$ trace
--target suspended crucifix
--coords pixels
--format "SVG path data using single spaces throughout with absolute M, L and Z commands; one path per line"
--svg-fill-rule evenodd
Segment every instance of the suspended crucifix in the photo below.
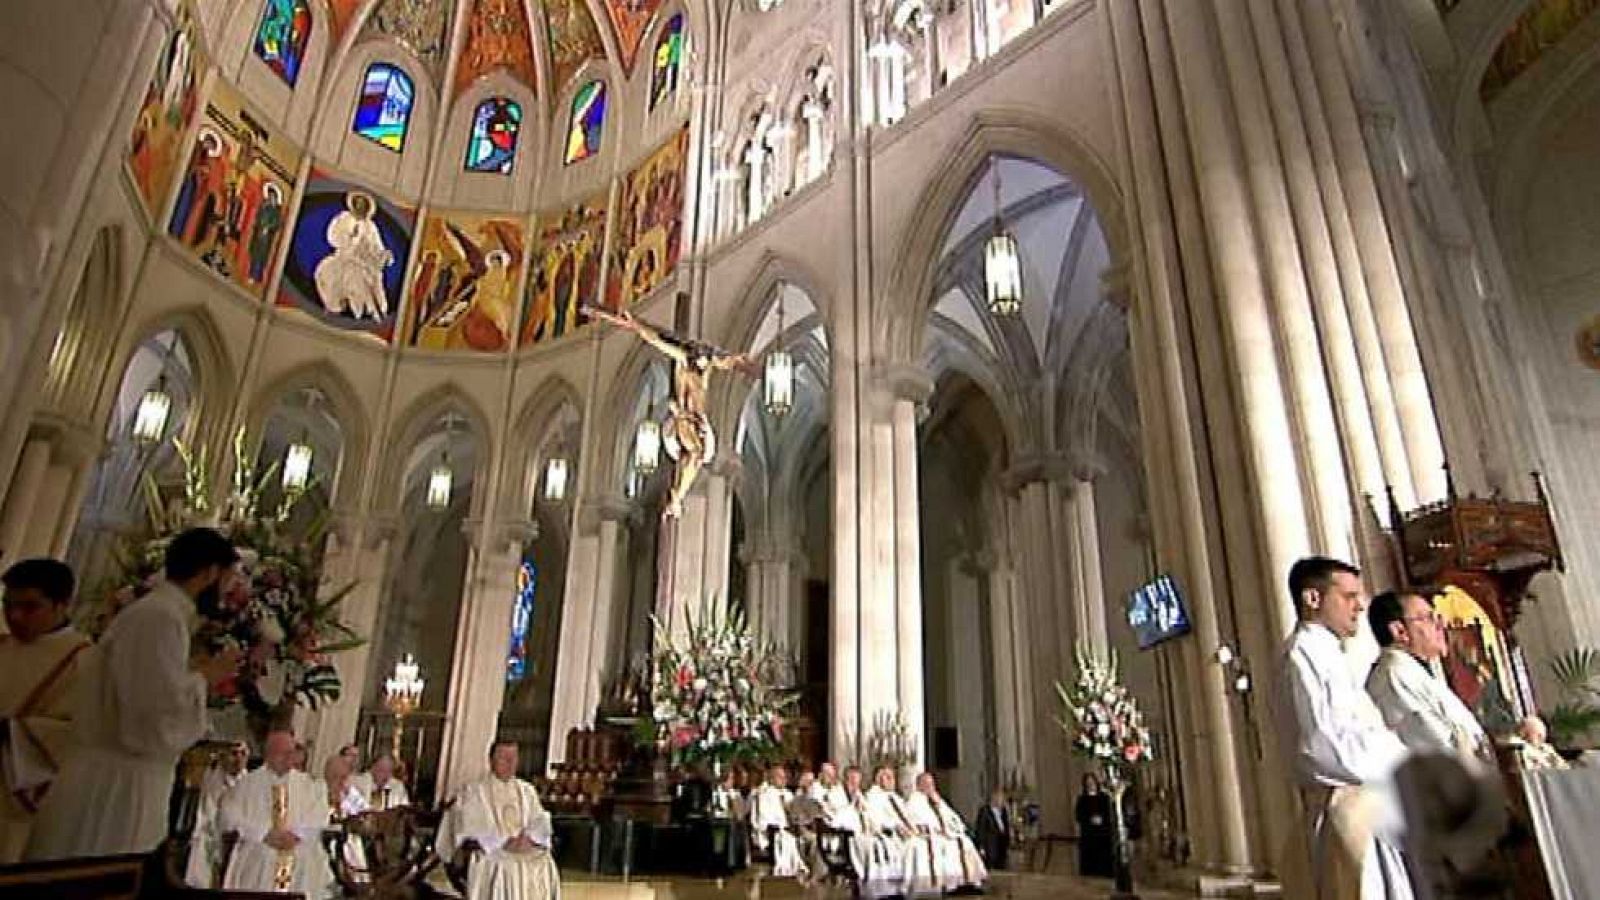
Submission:
M 635 318 L 628 311 L 612 312 L 585 303 L 579 311 L 629 331 L 673 361 L 673 394 L 664 433 L 664 447 L 675 463 L 674 479 L 663 511 L 663 517 L 676 519 L 681 515 L 684 501 L 699 471 L 715 457 L 715 436 L 706 410 L 707 382 L 711 370 L 737 370 L 751 377 L 761 377 L 760 368 L 748 354 L 735 353 L 652 326 Z

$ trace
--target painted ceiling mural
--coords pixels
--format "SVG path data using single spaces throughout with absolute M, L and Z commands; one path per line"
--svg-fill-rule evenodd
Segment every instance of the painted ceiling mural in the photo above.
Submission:
M 480 77 L 498 68 L 508 68 L 512 75 L 531 89 L 537 91 L 537 77 L 526 13 L 521 0 L 476 0 L 468 23 L 464 48 L 457 64 L 455 90 L 458 95 Z
M 543 0 L 546 19 L 553 84 L 553 90 L 558 91 L 585 62 L 593 58 L 603 58 L 605 51 L 597 26 L 585 0 Z
M 604 0 L 614 30 L 625 73 L 630 75 L 645 33 L 656 13 L 662 5 L 662 0 Z
M 406 44 L 437 75 L 441 70 L 447 47 L 448 27 L 453 18 L 454 4 L 451 0 L 380 0 L 369 16 L 365 31 L 392 38 Z
M 330 33 L 331 31 L 330 46 L 337 47 L 341 38 L 354 21 L 364 0 L 327 0 L 331 22 Z

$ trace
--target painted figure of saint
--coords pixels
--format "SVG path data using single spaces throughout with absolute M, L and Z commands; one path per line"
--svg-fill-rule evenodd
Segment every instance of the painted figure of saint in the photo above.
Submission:
M 388 302 L 383 283 L 384 270 L 394 263 L 394 257 L 385 244 L 375 221 L 376 204 L 371 195 L 353 190 L 346 197 L 345 210 L 333 218 L 328 227 L 326 237 L 334 251 L 317 264 L 314 275 L 318 296 L 324 307 L 331 314 L 379 320 L 388 315 Z

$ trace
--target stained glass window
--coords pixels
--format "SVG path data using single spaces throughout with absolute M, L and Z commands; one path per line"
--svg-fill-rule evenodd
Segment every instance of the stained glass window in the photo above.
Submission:
M 654 54 L 649 108 L 653 111 L 659 103 L 674 93 L 678 85 L 683 47 L 683 15 L 679 13 L 670 19 L 657 40 Z
M 522 112 L 519 104 L 507 98 L 495 97 L 483 101 L 475 109 L 465 164 L 467 171 L 506 174 L 511 172 L 517 148 Z
M 380 62 L 371 65 L 366 72 L 352 128 L 357 133 L 398 153 L 403 148 L 415 93 L 412 80 L 403 70 L 392 64 Z
M 564 157 L 565 164 L 571 164 L 593 156 L 599 150 L 604 122 L 606 87 L 605 82 L 597 80 L 589 83 L 579 89 L 573 101 Z
M 304 59 L 312 25 L 312 15 L 306 0 L 266 0 L 254 44 L 254 53 L 292 88 L 296 83 Z
M 517 590 L 511 618 L 510 643 L 507 660 L 506 681 L 514 684 L 527 676 L 529 665 L 528 640 L 534 608 L 537 578 L 536 568 L 531 561 L 524 560 L 519 567 L 517 577 Z

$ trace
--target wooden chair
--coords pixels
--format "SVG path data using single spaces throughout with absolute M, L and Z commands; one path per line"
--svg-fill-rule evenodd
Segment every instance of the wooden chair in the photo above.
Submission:
M 425 834 L 425 815 L 414 807 L 404 806 L 347 817 L 323 832 L 322 839 L 336 880 L 346 897 L 410 899 L 419 896 L 424 879 L 440 862 Z
M 826 871 L 816 874 L 830 880 L 851 885 L 853 890 L 859 886 L 861 874 L 855 870 L 850 851 L 850 844 L 855 832 L 831 827 L 819 820 L 814 829 L 818 857 L 823 863 Z

